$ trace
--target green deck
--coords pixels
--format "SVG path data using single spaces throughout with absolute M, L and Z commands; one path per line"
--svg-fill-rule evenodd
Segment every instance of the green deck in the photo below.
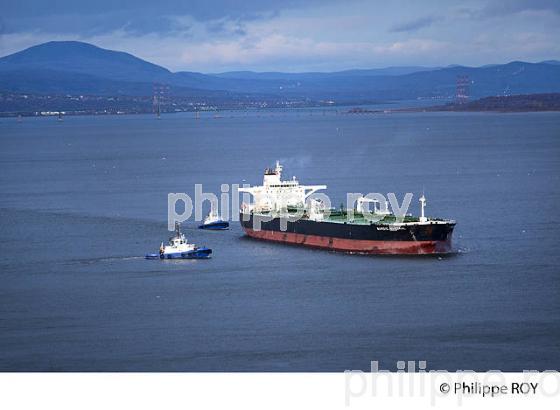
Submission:
M 330 215 L 325 220 L 325 221 L 342 223 L 346 222 L 350 222 L 353 224 L 366 224 L 368 225 L 372 223 L 389 224 L 397 222 L 397 217 L 394 215 L 380 215 L 372 219 L 373 215 L 368 219 L 361 213 L 354 212 L 350 217 L 346 211 L 331 211 Z M 405 216 L 403 220 L 398 222 L 419 222 L 419 218 L 412 216 Z
M 347 210 L 334 209 L 330 211 L 329 216 L 325 215 L 324 222 L 341 223 L 362 224 L 366 225 L 375 224 L 392 224 L 397 222 L 397 216 L 392 214 L 383 216 L 379 215 L 375 219 L 367 218 L 361 213 L 355 211 L 351 219 L 349 216 Z M 413 216 L 405 216 L 403 219 L 398 221 L 400 223 L 406 223 L 419 222 L 419 217 Z M 288 208 L 288 216 L 294 216 L 298 212 L 298 208 Z M 428 218 L 432 221 L 444 221 L 440 218 Z M 280 217 L 280 214 L 276 215 Z M 306 216 L 302 217 L 306 219 Z

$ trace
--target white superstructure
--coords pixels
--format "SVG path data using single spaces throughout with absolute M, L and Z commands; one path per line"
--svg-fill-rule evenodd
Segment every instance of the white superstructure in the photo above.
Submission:
M 212 202 L 212 206 L 210 212 L 205 219 L 204 218 L 203 224 L 206 225 L 217 222 L 223 221 L 223 220 L 218 214 L 214 207 L 214 205 Z
M 193 244 L 189 244 L 184 234 L 180 232 L 180 227 L 177 222 L 175 225 L 175 235 L 169 239 L 169 245 L 164 245 L 163 241 L 160 246 L 160 255 L 166 256 L 169 255 L 181 254 L 187 252 L 195 250 L 196 246 Z
M 422 223 L 426 223 L 428 219 L 425 216 L 425 210 L 426 202 L 427 202 L 425 197 L 423 193 L 422 195 L 419 200 L 419 201 L 421 204 L 421 215 L 419 219 L 420 222 Z
M 247 192 L 253 196 L 254 202 L 249 206 L 250 210 L 257 212 L 273 212 L 283 210 L 289 207 L 304 208 L 307 199 L 314 193 L 320 190 L 326 189 L 327 185 L 300 185 L 295 176 L 290 180 L 281 180 L 282 168 L 278 160 L 274 169 L 267 168 L 264 174 L 263 185 L 245 188 L 239 188 L 239 192 Z

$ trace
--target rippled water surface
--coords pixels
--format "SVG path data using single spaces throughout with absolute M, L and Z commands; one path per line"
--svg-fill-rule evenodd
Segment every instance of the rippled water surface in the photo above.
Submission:
M 426 360 L 430 369 L 516 370 L 560 368 L 560 254 L 558 247 L 560 188 L 560 115 L 556 113 L 506 114 L 425 113 L 381 115 L 343 115 L 330 111 L 280 113 L 272 111 L 258 114 L 230 113 L 196 119 L 190 114 L 169 115 L 158 121 L 151 116 L 75 117 L 59 122 L 49 118 L 0 120 L 0 370 L 21 371 L 342 371 L 346 369 L 369 369 L 371 360 L 378 360 L 382 368 L 396 370 L 396 360 Z M 278 159 L 283 160 L 286 176 L 296 175 L 303 184 L 326 184 L 334 205 L 344 200 L 346 192 L 414 193 L 413 212 L 418 213 L 418 193 L 427 193 L 427 215 L 456 218 L 455 245 L 459 253 L 443 258 L 354 256 L 245 239 L 237 223 L 227 232 L 197 231 L 194 220 L 186 224 L 185 233 L 192 242 L 214 248 L 214 258 L 206 261 L 147 261 L 142 258 L 166 238 L 167 192 L 194 192 L 194 183 L 201 183 L 206 192 L 219 192 L 221 184 L 262 182 L 262 169 Z

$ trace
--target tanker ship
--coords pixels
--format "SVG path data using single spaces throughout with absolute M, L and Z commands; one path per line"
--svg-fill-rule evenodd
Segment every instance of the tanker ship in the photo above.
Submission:
M 315 192 L 326 189 L 326 185 L 300 185 L 296 178 L 289 180 L 281 180 L 283 167 L 278 161 L 275 168 L 267 168 L 264 173 L 263 185 L 250 187 L 239 188 L 239 192 L 252 194 L 253 203 L 243 203 L 240 210 L 240 219 L 242 228 L 248 236 L 259 239 L 325 249 L 350 253 L 411 255 L 428 254 L 443 254 L 452 252 L 452 235 L 456 222 L 448 219 L 425 217 L 426 198 L 423 194 L 420 198 L 421 216 L 417 217 L 407 214 L 398 217 L 389 211 L 387 203 L 383 204 L 369 196 L 357 198 L 354 209 L 339 209 L 327 208 L 321 200 L 310 198 Z

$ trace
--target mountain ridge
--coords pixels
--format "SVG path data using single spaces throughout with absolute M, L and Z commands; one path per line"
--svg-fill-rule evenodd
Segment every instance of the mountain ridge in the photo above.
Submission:
M 411 66 L 348 70 L 324 73 L 316 72 L 293 73 L 244 71 L 209 74 L 186 71 L 174 72 L 128 53 L 104 49 L 88 43 L 72 41 L 55 41 L 37 45 L 7 56 L 0 58 L 0 92 L 112 95 L 152 95 L 154 83 L 168 84 L 170 95 L 187 95 L 221 94 L 225 99 L 230 95 L 260 96 L 265 95 L 280 99 L 291 99 L 340 102 L 388 99 L 450 98 L 455 94 L 457 75 L 467 75 L 470 80 L 470 92 L 473 97 L 496 95 L 560 92 L 560 62 L 554 60 L 532 63 L 514 61 L 506 64 L 493 64 L 477 67 L 453 65 L 442 67 Z

